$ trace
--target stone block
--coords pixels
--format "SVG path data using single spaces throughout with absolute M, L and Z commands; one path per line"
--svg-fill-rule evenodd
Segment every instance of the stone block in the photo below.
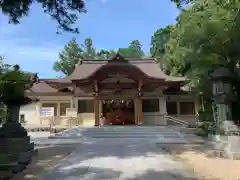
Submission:
M 234 135 L 228 135 L 230 136 L 224 135 L 209 135 L 208 138 L 208 148 L 213 150 L 215 152 L 221 152 L 221 157 L 234 159 L 238 159 L 240 156 L 240 136 Z M 218 157 L 217 154 L 216 156 Z
M 18 173 L 22 171 L 26 168 L 26 165 L 20 164 L 18 163 L 17 165 L 12 168 L 12 172 L 14 173 Z
M 0 180 L 5 180 L 11 178 L 14 174 L 11 170 L 7 171 L 1 171 L 0 169 Z
M 3 124 L 1 128 L 0 129 L 1 130 L 0 137 L 3 138 L 16 138 L 23 137 L 27 136 L 27 132 L 24 127 L 23 128 L 19 122 L 9 122 L 4 124 Z
M 32 157 L 34 154 L 34 150 L 28 150 L 30 151 L 22 152 L 21 151 L 19 158 L 18 157 L 18 162 L 19 164 L 28 165 L 31 161 Z
M 26 144 L 30 142 L 30 136 L 26 136 L 24 137 L 9 138 L 0 138 L 0 145 L 8 145 L 17 144 L 15 143 L 20 144 Z
M 5 153 L 1 153 L 0 156 L 0 166 L 5 164 L 14 163 L 12 162 L 17 162 L 18 158 L 20 154 L 18 153 L 10 154 L 12 153 L 7 154 Z
M 0 153 L 15 153 L 19 152 L 28 151 L 32 149 L 34 149 L 34 143 L 22 144 L 14 143 L 16 144 L 8 145 L 1 145 L 0 143 Z
M 35 157 L 38 153 L 38 149 L 36 147 L 33 152 L 33 154 Z
M 0 167 L 0 171 L 7 171 L 12 169 L 18 165 L 18 161 L 12 162 L 9 161 L 8 163 L 2 163 L 1 161 Z

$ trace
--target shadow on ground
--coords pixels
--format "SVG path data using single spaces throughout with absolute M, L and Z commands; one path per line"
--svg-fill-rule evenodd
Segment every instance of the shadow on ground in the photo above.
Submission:
M 137 173 L 129 169 L 129 173 L 126 175 L 125 173 L 109 168 L 100 168 L 90 167 L 90 168 L 86 166 L 86 167 L 77 168 L 73 168 L 68 171 L 61 172 L 61 171 L 58 172 L 58 176 L 48 176 L 48 178 L 43 180 L 53 179 L 66 180 L 78 180 L 82 179 L 87 180 L 162 180 L 203 180 L 191 176 L 182 174 L 176 170 L 170 171 L 165 170 L 163 171 L 150 170 L 146 171 L 142 171 L 141 173 Z
M 152 180 L 199 180 L 191 169 L 188 169 L 180 163 L 175 161 L 160 148 L 156 148 L 156 144 L 144 142 L 139 143 L 128 141 L 124 142 L 124 141 L 109 140 L 104 143 L 94 142 L 83 144 L 78 147 L 77 151 L 73 152 L 68 158 L 55 167 L 54 172 L 50 171 L 41 176 L 41 179 L 48 180 L 56 179 L 63 180 L 77 180 L 81 179 L 88 180 L 99 180 L 103 179 L 107 180 L 143 180 L 147 179 Z M 150 161 L 146 162 L 143 158 L 146 158 Z M 148 162 L 150 164 L 143 165 Z M 116 164 L 112 163 L 116 161 Z
M 146 179 L 153 180 L 203 180 L 193 177 L 195 176 L 192 170 L 186 168 L 180 163 L 173 160 L 168 154 L 167 149 L 168 145 L 157 145 L 153 142 L 146 139 L 91 139 L 83 139 L 79 138 L 79 144 L 67 144 L 56 145 L 39 149 L 39 154 L 33 159 L 33 163 L 23 172 L 15 176 L 12 180 L 51 180 L 55 179 L 62 180 L 77 180 L 81 179 L 88 180 L 99 180 L 103 179 L 108 180 L 142 180 Z M 66 141 L 70 141 L 70 139 L 66 139 L 60 142 L 63 143 Z M 183 148 L 179 148 L 180 152 L 186 150 Z M 69 155 L 67 159 L 62 159 L 68 155 Z M 145 161 L 147 158 L 148 162 Z
M 38 179 L 37 175 L 45 171 L 47 171 L 49 170 L 61 160 L 65 157 L 69 155 L 75 148 L 75 146 L 70 144 L 70 145 L 47 146 L 42 147 L 38 149 L 38 154 L 32 158 L 32 163 L 28 165 L 26 169 L 12 177 L 10 180 L 38 180 Z

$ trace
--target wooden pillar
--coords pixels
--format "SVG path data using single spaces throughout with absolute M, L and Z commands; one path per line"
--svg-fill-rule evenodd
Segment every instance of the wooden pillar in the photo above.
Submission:
M 100 116 L 99 105 L 99 101 L 100 100 L 96 99 L 94 101 L 94 106 L 95 120 L 95 126 L 99 126 L 100 120 L 99 122 Z
M 137 91 L 138 95 L 137 93 L 138 96 L 136 100 L 137 108 L 137 124 L 140 125 L 143 123 L 142 112 L 142 99 L 139 98 L 142 96 L 142 87 L 143 85 L 141 80 L 139 80 L 138 83 L 138 87 Z
M 72 96 L 72 99 L 70 101 L 70 108 L 74 108 L 74 98 Z
M 137 124 L 140 125 L 143 123 L 142 112 L 142 100 L 139 98 L 137 98 L 137 114 L 138 112 L 137 119 Z
M 94 88 L 93 90 L 95 94 L 94 106 L 95 120 L 95 126 L 99 126 L 100 124 L 100 107 L 99 102 L 100 102 L 98 98 L 99 92 L 98 85 L 98 81 L 96 80 L 94 81 L 94 85 L 93 89 Z

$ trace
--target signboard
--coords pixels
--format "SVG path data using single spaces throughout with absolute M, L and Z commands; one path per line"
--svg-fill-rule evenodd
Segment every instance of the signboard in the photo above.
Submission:
M 42 108 L 41 108 L 40 112 L 40 116 L 43 117 L 53 117 L 54 115 L 54 108 L 52 107 L 44 107 Z
M 71 117 L 77 117 L 77 109 L 75 108 L 66 108 L 66 116 Z

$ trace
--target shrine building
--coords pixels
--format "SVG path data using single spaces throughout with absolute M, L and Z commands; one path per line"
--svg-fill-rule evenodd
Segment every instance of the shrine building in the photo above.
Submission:
M 24 106 L 20 108 L 20 120 L 24 120 L 28 124 L 32 124 L 36 125 L 49 123 L 46 119 L 42 118 L 41 112 L 41 108 L 53 107 L 53 119 L 55 123 L 60 125 L 65 123 L 70 117 L 74 116 L 78 121 L 78 125 L 83 126 L 92 126 L 99 125 L 101 117 L 105 117 L 104 125 L 167 125 L 173 123 L 167 119 L 177 119 L 181 122 L 185 122 L 189 124 L 194 124 L 197 120 L 196 116 L 197 108 L 197 98 L 189 92 L 182 89 L 188 82 L 184 77 L 174 77 L 166 75 L 161 68 L 161 64 L 157 63 L 155 59 L 151 58 L 125 58 L 117 54 L 112 60 L 79 60 L 72 74 L 64 78 L 48 79 L 40 79 L 39 83 L 35 84 L 30 90 L 26 91 L 26 95 L 30 97 L 38 97 L 40 101 Z

